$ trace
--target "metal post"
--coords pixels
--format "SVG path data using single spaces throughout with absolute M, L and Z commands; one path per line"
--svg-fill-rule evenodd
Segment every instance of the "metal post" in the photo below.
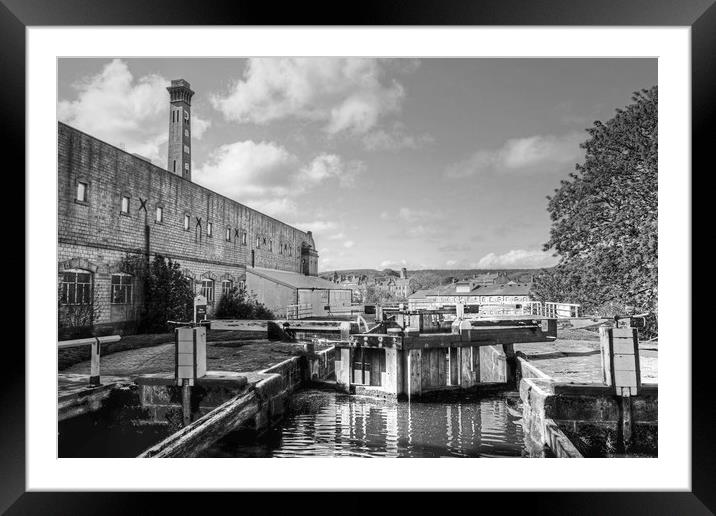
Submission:
M 89 384 L 92 386 L 100 386 L 100 361 L 101 345 L 99 337 L 95 337 L 95 343 L 90 344 L 91 354 L 90 369 L 90 373 Z
M 184 426 L 188 426 L 191 422 L 191 416 L 190 395 L 191 393 L 190 380 L 185 378 L 182 384 L 182 400 L 183 422 Z

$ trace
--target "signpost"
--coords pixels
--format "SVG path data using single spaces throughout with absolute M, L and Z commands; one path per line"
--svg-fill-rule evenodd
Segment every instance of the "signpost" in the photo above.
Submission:
M 194 299 L 194 324 L 197 324 L 198 322 L 206 320 L 207 310 L 207 301 L 205 296 L 201 295 L 197 295 Z

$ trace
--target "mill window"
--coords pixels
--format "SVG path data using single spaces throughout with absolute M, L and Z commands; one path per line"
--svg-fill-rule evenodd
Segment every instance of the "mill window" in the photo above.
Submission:
M 84 270 L 75 270 L 63 272 L 60 287 L 60 304 L 65 305 L 87 305 L 92 303 L 92 273 Z
M 127 274 L 114 274 L 111 278 L 111 304 L 131 304 L 133 299 L 133 287 L 132 276 Z
M 228 294 L 230 290 L 233 286 L 233 281 L 229 280 L 223 280 L 222 283 L 222 296 L 224 296 Z
M 156 207 L 155 220 L 155 222 L 160 223 L 164 222 L 163 221 L 163 208 L 161 207 Z
M 207 224 L 207 235 L 210 237 L 214 236 L 213 235 L 213 223 L 209 222 Z
M 190 226 L 190 216 L 187 214 L 185 214 L 184 217 L 184 221 L 183 226 L 185 231 L 188 231 Z
M 127 196 L 123 196 L 121 200 L 121 213 L 125 214 L 129 214 L 129 210 L 130 198 Z
M 229 227 L 226 228 L 225 239 L 226 241 L 230 241 L 231 239 L 231 228 Z
M 247 234 L 244 230 L 241 235 L 241 244 L 243 245 L 247 245 Z
M 214 281 L 210 279 L 203 279 L 201 285 L 201 295 L 205 297 L 207 301 L 207 304 L 213 304 L 214 300 Z
M 76 200 L 82 202 L 86 202 L 87 192 L 87 183 L 83 182 L 77 182 Z

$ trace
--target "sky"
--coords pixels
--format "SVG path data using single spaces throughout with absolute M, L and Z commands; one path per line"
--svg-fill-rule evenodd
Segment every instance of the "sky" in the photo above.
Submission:
M 558 259 L 542 249 L 551 228 L 546 199 L 584 158 L 580 145 L 595 120 L 607 121 L 617 109 L 630 103 L 632 92 L 657 84 L 656 59 L 547 59 L 199 58 L 71 58 L 58 62 L 58 119 L 107 142 L 150 159 L 166 169 L 169 110 L 167 86 L 172 79 L 187 79 L 195 93 L 192 102 L 192 181 L 299 228 L 312 231 L 319 254 L 319 271 L 355 268 L 455 269 L 460 268 L 535 268 L 555 265 Z

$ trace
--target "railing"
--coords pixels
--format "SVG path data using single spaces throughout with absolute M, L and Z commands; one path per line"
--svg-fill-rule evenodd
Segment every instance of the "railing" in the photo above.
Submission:
M 111 335 L 113 336 L 96 337 L 63 341 L 58 341 L 58 349 L 63 349 L 86 346 L 91 346 L 90 367 L 90 374 L 89 383 L 92 387 L 100 385 L 100 364 L 101 344 L 116 342 L 122 338 L 118 335 Z
M 308 303 L 306 304 L 295 304 L 287 305 L 286 312 L 286 318 L 290 320 L 297 319 L 301 319 L 309 317 L 313 314 L 312 304 Z
M 328 314 L 337 315 L 351 315 L 360 314 L 364 313 L 365 309 L 365 305 L 361 304 L 350 304 L 352 305 L 340 306 L 329 306 Z
M 579 315 L 581 305 L 577 304 L 549 302 L 545 302 L 544 304 L 545 316 L 556 318 L 564 318 L 579 317 Z

